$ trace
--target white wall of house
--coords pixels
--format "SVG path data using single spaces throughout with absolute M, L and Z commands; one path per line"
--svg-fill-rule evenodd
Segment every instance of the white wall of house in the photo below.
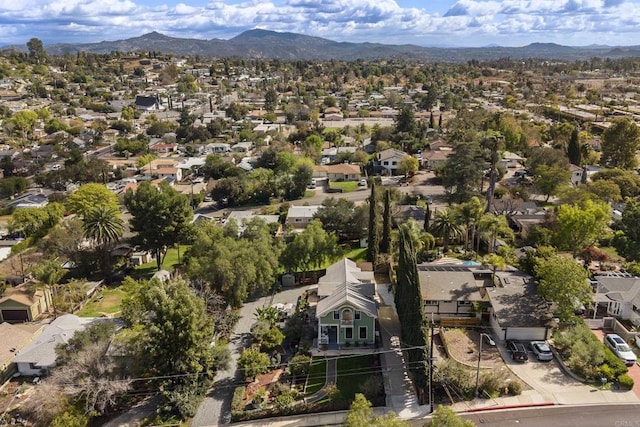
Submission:
M 517 328 L 507 328 L 505 338 L 507 340 L 529 341 L 536 340 L 547 340 L 547 332 L 546 328 L 540 327 L 519 327 Z

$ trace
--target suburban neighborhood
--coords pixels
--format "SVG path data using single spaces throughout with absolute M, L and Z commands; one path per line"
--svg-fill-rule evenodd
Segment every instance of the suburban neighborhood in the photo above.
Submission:
M 501 59 L 440 62 L 394 59 L 332 61 L 187 57 L 154 51 L 48 54 L 41 40 L 33 38 L 25 47 L 0 50 L 0 424 L 45 426 L 222 425 L 269 425 L 424 426 L 475 425 L 474 414 L 508 408 L 640 404 L 640 175 L 640 93 L 636 58 L 566 61 Z

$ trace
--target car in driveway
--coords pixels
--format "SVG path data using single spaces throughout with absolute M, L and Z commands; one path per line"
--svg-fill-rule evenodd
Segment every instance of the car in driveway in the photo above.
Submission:
M 607 334 L 604 338 L 604 344 L 613 351 L 614 354 L 624 362 L 627 366 L 631 366 L 636 363 L 637 359 L 635 354 L 626 342 L 626 341 L 616 334 Z
M 367 185 L 367 180 L 363 178 L 359 180 L 358 186 L 366 187 Z
M 530 344 L 530 348 L 531 350 L 539 361 L 550 361 L 554 358 L 550 348 L 546 342 L 542 341 L 532 341 Z
M 524 344 L 519 342 L 509 341 L 507 343 L 507 348 L 511 354 L 512 360 L 524 363 L 524 362 L 528 361 L 528 353 Z

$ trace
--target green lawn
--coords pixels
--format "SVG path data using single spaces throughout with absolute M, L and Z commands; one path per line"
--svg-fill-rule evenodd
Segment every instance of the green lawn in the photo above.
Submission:
M 326 360 L 323 358 L 315 358 L 312 362 L 309 374 L 306 391 L 306 395 L 309 396 L 319 391 L 325 385 L 326 377 Z
M 104 288 L 91 299 L 76 315 L 80 317 L 100 317 L 106 314 L 112 315 L 119 312 L 121 309 L 122 300 L 126 295 L 125 291 L 120 286 L 113 288 Z
M 135 267 L 132 276 L 138 278 L 147 278 L 152 276 L 157 270 L 156 260 L 154 258 L 151 262 Z M 176 266 L 180 264 L 178 261 L 178 248 L 169 248 L 162 264 L 162 269 L 172 272 Z M 180 261 L 182 261 L 185 253 L 190 246 L 191 245 L 180 245 Z
M 360 356 L 339 358 L 337 362 L 337 385 L 340 392 L 340 400 L 349 402 L 353 401 L 356 393 L 361 393 L 361 386 L 370 376 L 381 376 L 379 365 L 377 365 L 378 358 L 373 354 Z
M 366 260 L 366 255 L 367 249 L 366 247 L 364 248 L 358 248 L 346 249 L 344 253 L 342 255 L 343 258 L 347 258 L 355 262 L 365 262 Z
M 330 185 L 331 188 L 341 188 L 343 192 L 350 192 L 354 191 L 359 188 L 358 183 L 357 181 L 343 181 L 341 182 L 331 182 Z

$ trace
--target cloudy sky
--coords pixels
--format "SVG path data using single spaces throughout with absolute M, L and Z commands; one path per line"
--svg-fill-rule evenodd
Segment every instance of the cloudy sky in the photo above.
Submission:
M 640 0 L 332 0 L 105 0 L 0 0 L 0 45 L 25 44 L 31 36 L 40 38 L 45 45 L 60 42 L 95 42 L 103 40 L 117 40 L 141 35 L 153 31 L 176 37 L 207 39 L 229 39 L 246 30 L 255 28 L 293 32 L 322 37 L 337 41 L 376 42 L 395 44 L 409 43 L 427 46 L 484 46 L 493 44 L 505 46 L 520 46 L 535 42 L 553 42 L 565 45 L 607 44 L 612 45 L 640 45 Z

